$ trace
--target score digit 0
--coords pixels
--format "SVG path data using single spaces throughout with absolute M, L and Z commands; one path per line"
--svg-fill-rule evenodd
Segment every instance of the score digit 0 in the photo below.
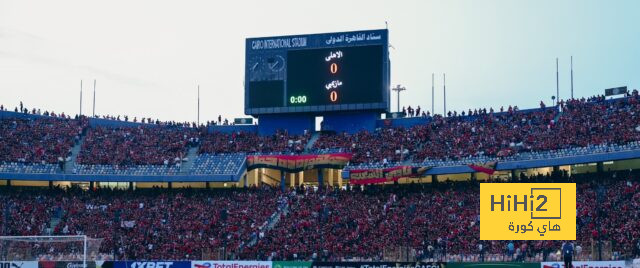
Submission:
M 338 66 L 337 63 L 332 63 L 330 66 L 330 70 L 331 74 L 336 74 L 338 70 Z
M 338 95 L 336 91 L 331 91 L 330 96 L 331 103 L 332 102 L 336 102 L 338 98 Z

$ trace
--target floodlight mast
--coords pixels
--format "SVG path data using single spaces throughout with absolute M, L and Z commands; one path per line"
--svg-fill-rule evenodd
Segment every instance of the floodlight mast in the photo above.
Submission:
M 395 88 L 392 88 L 392 90 L 397 92 L 397 112 L 400 112 L 400 92 L 405 91 L 406 89 L 406 87 L 404 87 L 398 84 Z

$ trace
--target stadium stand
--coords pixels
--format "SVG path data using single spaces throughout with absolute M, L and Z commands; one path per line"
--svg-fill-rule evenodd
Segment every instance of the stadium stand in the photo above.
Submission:
M 187 146 L 194 143 L 198 133 L 188 128 L 159 127 L 147 128 L 143 127 L 131 128 L 114 128 L 96 127 L 90 129 L 84 141 L 78 160 L 79 164 L 89 164 L 94 165 L 99 164 L 127 166 L 138 165 L 173 165 L 182 161 L 182 159 L 186 154 Z
M 89 191 L 77 189 L 1 187 L 0 203 L 2 235 L 84 234 L 104 240 L 99 251 L 103 259 L 136 260 L 163 259 L 198 259 L 222 250 L 225 258 L 271 260 L 382 260 L 388 252 L 405 248 L 420 260 L 493 261 L 515 260 L 538 261 L 558 259 L 559 241 L 479 241 L 478 188 L 476 181 L 407 185 L 391 185 L 318 189 L 305 186 L 282 192 L 266 186 L 260 188 L 216 190 L 142 188 L 128 191 L 97 187 Z M 242 174 L 245 157 L 252 154 L 302 154 L 309 145 L 314 153 L 351 152 L 355 155 L 347 169 L 382 167 L 403 164 L 439 167 L 498 161 L 554 160 L 569 157 L 611 154 L 640 149 L 640 100 L 636 92 L 632 96 L 611 100 L 600 97 L 562 102 L 560 109 L 544 107 L 521 111 L 514 107 L 500 112 L 483 109 L 449 117 L 427 117 L 426 123 L 407 127 L 382 127 L 374 132 L 342 133 L 322 133 L 313 144 L 311 134 L 291 135 L 284 131 L 265 136 L 243 131 L 219 132 L 178 123 L 91 125 L 88 118 L 72 119 L 67 116 L 2 117 L 0 124 L 0 173 L 33 173 L 56 174 L 63 172 L 59 162 L 73 161 L 73 147 L 78 149 L 73 175 L 168 176 L 235 175 Z M 578 182 L 578 259 L 594 259 L 592 247 L 597 241 L 611 246 L 612 260 L 633 257 L 639 237 L 640 199 L 640 173 L 635 170 L 578 174 L 554 173 L 529 178 L 522 174 L 514 182 Z M 190 162 L 189 170 L 181 170 L 182 163 Z
M 453 113 L 451 117 L 434 116 L 427 118 L 427 123 L 406 127 L 384 127 L 372 132 L 363 131 L 355 133 L 323 133 L 311 146 L 311 153 L 352 152 L 353 157 L 347 169 L 377 167 L 405 164 L 436 166 L 450 166 L 493 161 L 512 161 L 554 158 L 633 150 L 638 149 L 640 138 L 640 117 L 635 111 L 640 110 L 640 101 L 636 92 L 631 96 L 610 100 L 599 97 L 561 102 L 561 109 L 542 107 L 538 109 L 520 110 L 515 107 L 499 112 L 481 109 L 464 114 Z M 130 126 L 88 126 L 87 119 L 62 119 L 55 117 L 39 116 L 30 119 L 2 118 L 0 131 L 2 146 L 0 171 L 23 173 L 57 173 L 62 169 L 54 167 L 61 157 L 66 161 L 74 144 L 82 143 L 73 170 L 73 174 L 132 175 L 147 173 L 153 175 L 173 175 L 181 172 L 180 166 L 186 161 L 194 162 L 184 174 L 226 174 L 241 165 L 241 154 L 304 154 L 312 134 L 292 135 L 283 130 L 265 137 L 254 132 L 235 131 L 230 133 L 187 127 L 180 123 L 135 124 Z M 187 159 L 188 148 L 197 148 L 196 159 Z
M 311 188 L 300 188 L 282 193 L 266 186 L 258 189 L 215 190 L 175 189 L 143 189 L 132 191 L 104 189 L 86 192 L 76 188 L 66 189 L 1 188 L 3 235 L 68 234 L 83 234 L 104 239 L 100 252 L 118 259 L 139 260 L 158 259 L 200 259 L 203 255 L 225 247 L 230 258 L 273 260 L 382 260 L 386 251 L 406 245 L 421 260 L 477 261 L 482 258 L 477 249 L 479 244 L 484 244 L 483 258 L 494 261 L 515 260 L 539 261 L 558 258 L 559 241 L 480 241 L 478 236 L 479 214 L 477 181 L 435 183 L 431 184 L 369 186 L 362 188 L 315 190 Z M 568 176 L 560 173 L 528 177 L 521 175 L 516 182 L 577 182 L 578 252 L 579 259 L 593 259 L 591 248 L 598 241 L 611 244 L 614 259 L 632 257 L 640 232 L 640 178 L 639 170 Z M 282 208 L 281 218 L 269 228 L 270 218 Z M 257 237 L 257 244 L 249 243 Z M 277 205 L 284 200 L 286 206 Z
M 106 165 L 89 165 L 77 164 L 73 172 L 76 174 L 111 175 L 129 175 L 133 176 L 150 175 L 160 176 L 163 175 L 177 175 L 180 170 L 179 166 L 175 165 L 136 165 L 128 166 Z
M 60 171 L 59 165 L 53 164 L 24 163 L 16 162 L 4 162 L 0 164 L 0 173 L 30 173 L 49 174 L 56 173 Z
M 452 165 L 463 159 L 470 159 L 462 163 L 503 159 L 515 160 L 528 159 L 550 152 L 557 155 L 579 153 L 594 149 L 603 150 L 634 147 L 640 139 L 640 116 L 634 112 L 640 109 L 638 96 L 614 100 L 605 100 L 601 98 L 572 100 L 562 105 L 562 112 L 549 108 L 543 108 L 531 111 L 519 111 L 510 108 L 507 112 L 498 113 L 474 112 L 472 116 L 456 116 L 444 118 L 436 115 L 428 124 L 414 126 L 408 129 L 402 128 L 381 129 L 374 133 L 362 132 L 354 134 L 343 133 L 335 134 L 325 134 L 314 144 L 314 148 L 320 151 L 329 149 L 354 153 L 352 164 L 374 164 L 409 161 L 421 163 L 444 165 Z
M 230 153 L 212 154 L 204 153 L 197 156 L 192 169 L 189 173 L 195 175 L 218 174 L 236 174 L 241 167 L 246 158 L 246 154 L 242 153 Z
M 138 190 L 134 192 L 105 189 L 94 191 L 83 191 L 77 188 L 65 189 L 55 188 L 50 190 L 26 189 L 3 191 L 1 209 L 10 213 L 2 218 L 7 220 L 2 235 L 28 235 L 45 234 L 48 228 L 52 228 L 51 233 L 57 235 L 67 235 L 86 234 L 92 237 L 104 238 L 100 252 L 113 254 L 115 249 L 116 258 L 137 260 L 152 259 L 200 259 L 204 250 L 225 247 L 234 252 L 239 250 L 243 243 L 262 228 L 277 207 L 262 204 L 276 204 L 277 195 L 270 188 L 209 191 L 200 192 L 195 190 L 171 191 L 160 189 Z M 57 217 L 55 227 L 49 227 L 49 223 Z
M 449 258 L 473 256 L 477 243 L 476 185 L 458 185 L 436 189 L 382 188 L 370 187 L 365 191 L 298 191 L 279 194 L 269 189 L 224 192 L 218 196 L 205 193 L 155 192 L 139 198 L 127 193 L 102 189 L 97 193 L 68 192 L 57 190 L 20 191 L 3 194 L 3 209 L 10 211 L 4 234 L 25 235 L 52 233 L 85 233 L 98 237 L 106 234 L 85 230 L 89 222 L 77 222 L 79 215 L 114 202 L 120 204 L 121 217 L 143 224 L 142 214 L 124 210 L 127 204 L 152 204 L 159 206 L 153 217 L 159 216 L 168 202 L 174 202 L 175 213 L 191 213 L 178 209 L 201 210 L 209 207 L 229 209 L 231 215 L 241 214 L 242 222 L 250 221 L 248 229 L 233 229 L 234 239 L 222 235 L 230 226 L 217 227 L 214 234 L 182 229 L 179 223 L 171 226 L 177 234 L 162 233 L 176 239 L 218 237 L 208 242 L 211 247 L 226 245 L 242 256 L 263 259 L 361 258 L 380 259 L 386 247 L 408 244 L 424 258 L 453 253 Z M 609 101 L 601 97 L 563 102 L 561 109 L 543 108 L 523 111 L 513 108 L 497 113 L 482 109 L 446 118 L 436 115 L 425 124 L 406 128 L 382 128 L 374 132 L 323 134 L 313 145 L 314 152 L 353 152 L 355 157 L 346 169 L 383 167 L 401 163 L 431 166 L 465 165 L 480 162 L 546 159 L 617 152 L 640 149 L 640 103 L 635 95 Z M 118 127 L 90 126 L 87 118 L 75 119 L 52 114 L 27 118 L 3 118 L 0 122 L 0 173 L 61 173 L 60 162 L 69 159 L 72 147 L 82 144 L 72 173 L 102 175 L 177 175 L 190 147 L 197 148 L 197 154 L 187 175 L 238 174 L 247 154 L 302 154 L 312 135 L 290 135 L 284 130 L 268 137 L 249 132 L 221 133 L 186 127 L 181 124 L 159 124 Z M 629 254 L 633 249 L 638 213 L 637 176 L 634 172 L 630 180 L 599 180 L 595 177 L 584 179 L 576 175 L 572 180 L 588 181 L 579 186 L 579 216 L 579 237 L 599 238 L 617 241 L 613 246 L 618 255 Z M 131 258 L 145 258 L 167 254 L 168 249 L 138 248 L 133 244 L 114 242 L 111 237 L 103 237 L 105 253 L 118 243 L 118 254 L 132 254 Z M 280 197 L 288 201 L 285 217 L 252 246 L 238 244 L 249 240 L 272 214 Z M 534 242 L 516 242 L 515 248 L 527 253 L 525 257 L 537 259 L 547 255 L 557 245 Z M 608 199 L 601 203 L 610 215 L 599 215 L 592 200 L 598 187 L 603 188 Z M 485 246 L 489 258 L 503 258 L 504 244 L 494 242 Z M 433 215 L 445 211 L 450 219 L 417 217 L 406 223 L 405 215 L 410 207 L 415 207 L 415 215 Z M 118 231 L 118 226 L 108 226 L 115 212 L 94 217 L 91 222 L 100 222 L 105 230 Z M 57 229 L 47 231 L 53 216 L 62 213 Z M 594 218 L 602 219 L 604 229 L 599 233 L 594 230 Z M 203 249 L 190 255 L 171 255 L 178 259 L 191 259 Z M 262 206 L 264 211 L 248 217 L 246 212 Z M 138 242 L 158 237 L 127 233 L 138 237 Z M 450 226 L 446 222 L 468 222 L 468 227 Z M 623 226 L 612 218 L 630 219 Z M 152 228 L 153 232 L 170 231 Z M 586 245 L 591 241 L 583 240 L 579 244 Z M 622 234 L 626 229 L 632 236 Z M 236 199 L 244 202 L 231 204 Z

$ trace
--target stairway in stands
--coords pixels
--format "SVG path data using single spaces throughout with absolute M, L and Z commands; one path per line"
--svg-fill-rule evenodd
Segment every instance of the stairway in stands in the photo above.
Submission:
M 313 133 L 311 137 L 307 143 L 305 147 L 305 153 L 306 153 L 310 152 L 313 148 L 314 143 L 318 140 L 321 134 L 321 132 L 319 131 L 317 131 Z
M 196 159 L 198 155 L 199 147 L 200 146 L 195 146 L 197 147 L 190 147 L 187 154 L 187 161 L 183 162 L 180 168 L 180 174 L 183 175 L 188 175 L 191 170 Z
M 269 218 L 266 225 L 264 227 L 261 231 L 266 234 L 268 232 L 274 228 L 278 223 L 282 217 L 288 215 L 289 211 L 289 207 L 288 202 L 283 202 L 279 207 Z M 255 245 L 258 241 L 259 237 L 256 235 L 257 236 L 253 236 L 242 246 L 245 247 L 251 247 Z
M 86 133 L 84 133 L 80 136 L 79 143 L 75 144 L 71 151 L 71 153 L 70 160 L 65 162 L 64 171 L 64 173 L 72 173 L 74 167 L 76 162 L 77 157 L 82 147 Z
M 61 221 L 63 216 L 67 213 L 65 211 L 59 207 L 54 211 L 54 212 L 46 229 L 45 230 L 45 235 L 53 235 L 56 227 Z
M 554 121 L 556 124 L 562 115 L 563 114 L 562 111 L 558 111 L 558 112 L 554 118 Z

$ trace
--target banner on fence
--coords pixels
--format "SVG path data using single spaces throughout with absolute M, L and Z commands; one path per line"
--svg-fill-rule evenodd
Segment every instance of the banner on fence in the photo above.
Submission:
M 38 267 L 41 268 L 81 268 L 85 267 L 82 261 L 39 261 L 38 263 Z M 87 261 L 86 264 L 86 268 L 96 268 L 96 263 L 92 261 Z
M 493 175 L 496 170 L 497 162 L 493 161 L 491 162 L 481 163 L 469 164 L 468 166 L 472 169 L 477 172 L 481 172 L 489 175 Z
M 299 172 L 305 170 L 320 168 L 344 168 L 350 160 L 352 155 L 348 153 L 335 153 L 333 154 L 309 155 L 259 155 L 247 156 L 247 170 L 251 170 L 257 168 L 268 168 L 275 169 L 287 172 Z
M 422 175 L 431 168 L 429 167 L 396 166 L 398 167 L 383 168 L 371 169 L 354 169 L 349 171 L 349 175 L 350 183 L 358 185 L 365 184 L 383 183 L 392 181 L 396 181 L 400 178 L 405 177 L 417 177 Z

